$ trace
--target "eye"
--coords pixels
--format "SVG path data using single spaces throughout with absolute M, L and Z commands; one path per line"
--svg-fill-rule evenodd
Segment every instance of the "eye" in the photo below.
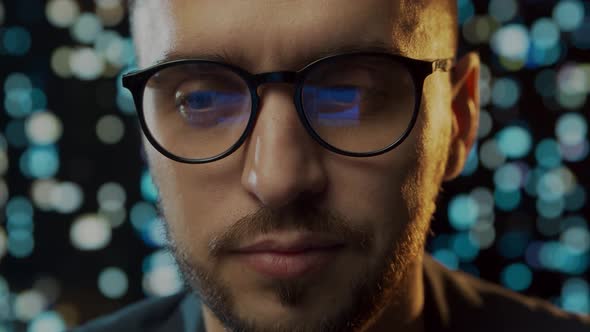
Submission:
M 182 83 L 175 93 L 175 108 L 189 124 L 210 126 L 230 122 L 238 115 L 242 118 L 244 113 L 244 109 L 248 107 L 249 99 L 248 95 L 242 91 L 229 89 L 213 82 L 208 82 L 204 80 Z
M 187 92 L 177 91 L 175 98 L 177 107 L 182 114 L 188 111 L 201 111 L 208 108 L 212 107 L 215 101 L 217 93 L 216 91 L 206 90 L 199 91 L 193 91 Z
M 318 87 L 316 91 L 316 97 L 319 102 L 324 103 L 328 103 L 345 104 L 352 103 L 357 101 L 362 90 L 358 87 L 352 86 L 340 86 Z

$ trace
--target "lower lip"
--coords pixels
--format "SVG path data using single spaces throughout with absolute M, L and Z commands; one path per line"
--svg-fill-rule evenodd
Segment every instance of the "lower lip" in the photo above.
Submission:
M 249 267 L 261 274 L 273 278 L 279 278 L 284 279 L 301 277 L 306 274 L 321 268 L 334 259 L 337 254 L 341 251 L 342 247 L 340 247 L 322 249 L 310 250 L 295 253 L 273 252 L 240 253 L 239 258 Z

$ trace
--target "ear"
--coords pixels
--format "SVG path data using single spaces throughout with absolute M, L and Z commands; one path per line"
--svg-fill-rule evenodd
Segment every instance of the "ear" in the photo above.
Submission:
M 452 131 L 448 159 L 444 176 L 444 181 L 448 181 L 457 177 L 462 171 L 467 158 L 477 137 L 478 126 L 479 122 L 479 82 L 480 62 L 478 54 L 471 52 L 461 58 L 452 71 Z

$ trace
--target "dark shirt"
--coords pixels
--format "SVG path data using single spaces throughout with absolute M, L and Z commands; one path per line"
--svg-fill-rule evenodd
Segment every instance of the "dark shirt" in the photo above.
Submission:
M 590 332 L 590 316 L 577 315 L 563 311 L 544 300 L 524 296 L 459 271 L 450 271 L 426 254 L 424 260 L 425 313 L 426 332 L 451 331 L 455 332 L 470 331 L 494 332 L 505 331 L 522 332 L 526 331 L 545 332 Z M 121 331 L 130 332 L 140 331 L 151 332 L 177 331 L 182 332 L 205 332 L 202 320 L 199 299 L 191 292 L 184 292 L 172 296 L 145 300 L 115 313 L 95 320 L 75 330 L 75 332 Z

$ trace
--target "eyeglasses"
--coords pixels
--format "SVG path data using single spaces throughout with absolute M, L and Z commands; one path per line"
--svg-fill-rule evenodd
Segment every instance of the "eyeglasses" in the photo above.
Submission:
M 295 72 L 285 71 L 252 74 L 238 67 L 216 61 L 193 59 L 170 61 L 124 75 L 122 84 L 132 92 L 141 127 L 147 139 L 160 153 L 173 160 L 185 163 L 206 163 L 222 159 L 237 150 L 252 132 L 259 112 L 260 98 L 257 91 L 261 85 L 269 83 L 291 83 L 295 86 L 293 100 L 299 119 L 308 133 L 321 145 L 332 152 L 353 157 L 370 157 L 388 152 L 403 142 L 415 125 L 419 111 L 424 79 L 435 71 L 449 71 L 453 63 L 452 59 L 440 59 L 432 61 L 418 60 L 387 53 L 356 52 L 329 56 L 318 60 Z

